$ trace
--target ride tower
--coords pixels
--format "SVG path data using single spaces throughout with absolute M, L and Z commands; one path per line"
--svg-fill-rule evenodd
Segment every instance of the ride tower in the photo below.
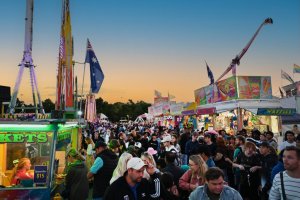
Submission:
M 55 109 L 54 113 L 59 113 L 59 115 L 66 119 L 75 119 L 77 111 L 77 95 L 74 99 L 75 94 L 74 93 L 74 71 L 73 50 L 73 41 L 71 25 L 70 11 L 69 0 L 62 0 L 62 10 L 61 27 L 60 38 L 58 63 L 57 78 L 56 100 L 55 105 Z
M 26 7 L 25 28 L 25 38 L 24 51 L 23 58 L 20 64 L 18 65 L 20 66 L 19 71 L 12 96 L 8 109 L 8 113 L 13 114 L 15 111 L 17 98 L 23 74 L 25 68 L 29 69 L 30 76 L 30 80 L 32 92 L 33 101 L 34 107 L 30 107 L 35 109 L 35 113 L 37 117 L 38 112 L 45 115 L 40 95 L 38 88 L 37 80 L 34 68 L 37 67 L 33 65 L 32 52 L 32 47 L 33 19 L 33 0 L 27 0 Z M 36 95 L 38 99 L 38 103 L 37 105 L 36 99 Z

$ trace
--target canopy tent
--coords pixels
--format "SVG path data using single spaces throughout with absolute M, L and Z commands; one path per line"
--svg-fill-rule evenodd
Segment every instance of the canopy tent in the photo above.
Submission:
M 108 118 L 105 114 L 101 113 L 99 115 L 100 120 L 108 120 Z
M 145 113 L 141 115 L 140 115 L 136 118 L 135 123 L 144 122 L 144 121 L 148 120 L 148 121 L 153 119 L 153 116 L 151 114 Z

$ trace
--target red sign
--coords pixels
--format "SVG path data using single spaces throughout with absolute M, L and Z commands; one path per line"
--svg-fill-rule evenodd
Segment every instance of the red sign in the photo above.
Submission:
M 212 108 L 200 108 L 196 110 L 196 112 L 198 115 L 213 114 L 216 112 L 216 108 L 214 107 L 210 107 Z

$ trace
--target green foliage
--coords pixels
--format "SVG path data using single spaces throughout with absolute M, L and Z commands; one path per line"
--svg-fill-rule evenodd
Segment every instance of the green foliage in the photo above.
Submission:
M 131 120 L 135 120 L 137 116 L 138 116 L 146 112 L 148 112 L 148 107 L 152 105 L 143 101 L 137 101 L 135 104 L 130 98 L 127 103 L 118 102 L 111 104 L 110 104 L 102 99 L 103 98 L 99 98 L 97 99 L 96 100 L 96 105 L 97 113 L 102 113 L 106 115 L 111 121 L 116 122 L 120 120 L 121 118 L 125 118 Z
M 44 109 L 45 113 L 51 113 L 51 111 L 55 109 L 55 104 L 51 101 L 52 100 L 48 98 L 47 100 L 46 98 L 46 100 L 42 102 Z
M 135 120 L 137 116 L 138 116 L 144 113 L 148 112 L 148 107 L 152 105 L 143 101 L 137 101 L 136 103 L 129 99 L 127 103 L 118 102 L 114 103 L 111 104 L 101 98 L 97 98 L 99 99 L 96 99 L 96 107 L 97 113 L 102 113 L 106 115 L 111 121 L 116 122 L 120 120 L 121 118 L 125 118 L 129 120 Z M 43 104 L 44 109 L 46 113 L 51 113 L 51 111 L 55 109 L 55 104 L 48 98 L 42 102 Z M 84 110 L 85 106 L 85 100 L 83 100 L 82 103 L 82 110 Z M 17 106 L 19 103 L 19 107 L 23 102 L 18 99 L 17 102 Z M 24 107 L 34 106 L 30 104 L 28 105 L 24 104 Z M 34 110 L 25 110 L 25 112 L 34 112 Z

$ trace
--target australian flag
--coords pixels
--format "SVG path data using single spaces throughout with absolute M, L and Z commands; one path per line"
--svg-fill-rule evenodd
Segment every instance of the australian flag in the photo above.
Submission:
M 210 79 L 210 84 L 213 84 L 214 82 L 214 77 L 212 72 L 209 67 L 207 63 L 206 64 L 208 76 Z M 206 61 L 205 60 L 205 62 L 206 62 Z
M 104 79 L 104 75 L 97 58 L 92 48 L 91 44 L 88 39 L 87 42 L 87 50 L 86 54 L 85 63 L 89 63 L 90 65 L 90 73 L 91 85 L 91 89 L 92 93 L 98 93 Z

